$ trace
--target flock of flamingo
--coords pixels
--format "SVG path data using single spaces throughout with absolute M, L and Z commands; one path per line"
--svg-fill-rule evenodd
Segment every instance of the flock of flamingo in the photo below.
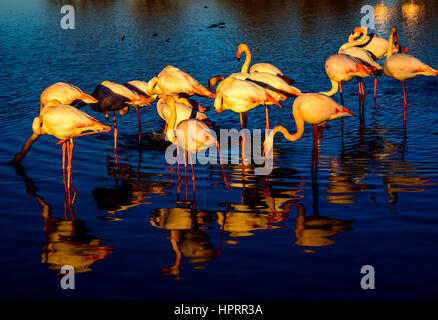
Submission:
M 276 105 L 281 107 L 280 102 L 290 97 L 296 98 L 293 104 L 293 115 L 296 125 L 296 134 L 291 134 L 284 126 L 278 126 L 269 131 L 264 144 L 266 156 L 271 151 L 275 134 L 280 131 L 287 140 L 294 141 L 299 140 L 303 135 L 306 123 L 313 126 L 313 140 L 315 145 L 317 128 L 328 121 L 338 118 L 353 116 L 352 112 L 343 105 L 342 83 L 357 78 L 361 102 L 365 95 L 361 78 L 375 76 L 374 97 L 376 97 L 377 76 L 384 74 L 402 82 L 404 101 L 404 119 L 406 119 L 406 111 L 407 101 L 404 81 L 418 75 L 437 76 L 438 72 L 414 57 L 405 53 L 408 49 L 398 44 L 397 29 L 393 26 L 388 40 L 371 33 L 364 27 L 358 27 L 353 30 L 346 43 L 341 46 L 338 53 L 328 57 L 324 67 L 332 85 L 331 91 L 316 93 L 303 93 L 291 84 L 295 82 L 285 75 L 276 67 L 268 63 L 256 63 L 249 68 L 251 60 L 250 49 L 244 44 L 239 44 L 236 56 L 239 60 L 242 53 L 247 54 L 240 73 L 234 73 L 225 78 L 220 76 L 211 77 L 207 89 L 187 73 L 173 66 L 167 66 L 158 75 L 147 82 L 135 80 L 127 82 L 123 85 L 108 81 L 101 82 L 90 96 L 75 86 L 65 83 L 56 83 L 45 89 L 40 96 L 40 113 L 34 120 L 32 126 L 33 133 L 20 152 L 16 154 L 12 162 L 17 163 L 21 162 L 32 145 L 40 135 L 49 134 L 61 140 L 56 144 L 62 144 L 63 158 L 63 172 L 65 172 L 65 153 L 67 149 L 67 161 L 68 183 L 70 187 L 73 138 L 85 135 L 111 131 L 111 127 L 103 124 L 79 109 L 88 103 L 94 111 L 104 112 L 107 120 L 110 110 L 113 114 L 114 130 L 114 150 L 117 149 L 117 130 L 115 110 L 122 115 L 128 113 L 129 107 L 136 108 L 139 128 L 139 140 L 141 140 L 141 126 L 139 108 L 148 105 L 158 99 L 156 108 L 159 116 L 167 123 L 164 132 L 169 141 L 185 152 L 184 162 L 187 169 L 187 153 L 192 167 L 192 180 L 195 184 L 191 154 L 216 144 L 220 155 L 219 141 L 207 130 L 213 124 L 204 113 L 205 109 L 189 97 L 193 95 L 208 97 L 214 99 L 214 110 L 219 113 L 228 109 L 240 114 L 241 129 L 247 126 L 247 112 L 261 105 L 265 105 L 266 121 L 266 129 L 269 129 L 268 105 Z M 339 91 L 341 99 L 341 105 L 330 97 Z M 387 57 L 383 68 L 375 61 Z M 225 184 L 229 187 L 221 163 Z M 174 129 L 178 129 L 179 135 L 174 135 Z M 217 84 L 216 91 L 212 91 Z

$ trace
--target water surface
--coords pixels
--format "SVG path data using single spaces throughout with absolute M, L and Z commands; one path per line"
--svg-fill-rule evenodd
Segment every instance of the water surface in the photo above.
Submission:
M 234 57 L 238 44 L 244 42 L 251 48 L 254 62 L 270 61 L 296 80 L 296 86 L 304 92 L 328 91 L 330 83 L 324 71 L 324 60 L 338 50 L 361 19 L 360 8 L 370 1 L 243 1 L 237 4 L 233 1 L 75 1 L 76 30 L 62 30 L 59 25 L 63 1 L 48 0 L 0 2 L 0 56 L 2 75 L 0 79 L 2 141 L 0 145 L 1 261 L 1 298 L 134 298 L 138 299 L 227 298 L 267 299 L 316 298 L 437 298 L 438 217 L 436 213 L 437 177 L 438 80 L 430 77 L 420 77 L 407 81 L 408 115 L 405 127 L 403 121 L 403 99 L 400 82 L 386 77 L 380 77 L 376 105 L 372 96 L 372 79 L 365 79 L 366 101 L 362 117 L 345 119 L 342 136 L 340 119 L 332 122 L 320 134 L 317 184 L 311 174 L 312 141 L 311 128 L 306 126 L 305 136 L 294 144 L 276 136 L 274 172 L 267 178 L 254 175 L 253 166 L 247 166 L 243 175 L 241 164 L 224 165 L 232 190 L 225 189 L 219 165 L 195 165 L 196 195 L 192 192 L 190 169 L 187 186 L 182 176 L 180 191 L 175 169 L 170 173 L 164 158 L 165 147 L 148 140 L 150 133 L 162 130 L 163 124 L 154 107 L 142 108 L 143 142 L 138 145 L 136 111 L 118 118 L 119 137 L 117 165 L 114 158 L 112 133 L 76 138 L 73 156 L 73 183 L 77 193 L 74 204 L 74 222 L 65 206 L 60 147 L 52 136 L 41 137 L 18 168 L 7 164 L 31 133 L 31 124 L 39 109 L 39 95 L 47 86 L 60 81 L 75 84 L 89 94 L 104 79 L 122 83 L 135 79 L 147 81 L 168 65 L 173 65 L 191 74 L 205 85 L 211 76 L 237 72 L 242 66 Z M 398 26 L 400 43 L 408 46 L 416 57 L 436 68 L 438 64 L 437 46 L 438 4 L 434 1 L 393 1 L 376 8 L 376 32 L 387 38 L 391 26 Z M 212 99 L 196 98 L 201 105 L 210 107 L 206 114 L 221 128 L 239 128 L 239 116 L 229 111 L 215 115 Z M 282 109 L 271 107 L 271 126 L 282 125 L 295 131 L 291 110 L 292 100 L 287 100 Z M 75 290 L 65 291 L 59 287 L 61 265 L 73 265 L 77 272 Z M 345 105 L 359 115 L 357 82 L 344 83 Z M 364 265 L 373 265 L 376 271 L 376 290 L 362 290 L 360 268 Z M 248 128 L 264 128 L 264 109 L 258 108 L 249 112 Z M 103 114 L 95 113 L 88 106 L 82 109 L 106 124 Z

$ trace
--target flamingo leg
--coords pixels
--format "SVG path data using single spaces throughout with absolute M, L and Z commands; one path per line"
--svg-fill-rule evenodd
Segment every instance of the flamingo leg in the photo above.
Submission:
M 230 187 L 226 177 L 222 163 L 220 149 L 220 145 L 218 141 L 216 139 L 216 143 L 218 151 L 219 160 L 221 167 L 224 179 L 225 184 L 228 189 L 230 189 Z
M 339 91 L 341 99 L 341 104 L 344 105 L 344 102 L 342 88 L 342 82 L 337 83 L 339 84 Z
M 242 156 L 242 166 L 243 164 L 244 150 L 244 146 L 245 140 L 244 133 L 243 128 L 244 130 L 244 119 L 245 113 L 240 113 L 241 126 L 242 134 L 242 144 L 241 148 Z
M 188 201 L 188 192 L 187 188 L 188 190 L 187 175 L 187 151 L 185 151 L 184 156 L 185 172 L 184 176 L 185 190 L 186 201 Z
M 191 167 L 192 172 L 192 176 L 193 190 L 194 195 L 195 193 L 195 177 L 193 165 L 192 158 L 192 154 L 190 151 L 189 155 L 189 159 Z
M 376 96 L 377 82 L 377 78 L 375 75 L 374 84 L 374 98 L 376 101 Z
M 70 142 L 67 149 L 68 155 L 67 173 L 68 174 L 67 179 L 67 183 L 68 189 L 70 189 L 71 181 L 71 167 L 72 153 L 74 145 L 73 146 L 73 141 L 74 140 L 70 139 Z
M 139 137 L 139 142 L 141 142 L 141 137 L 142 133 L 141 128 L 141 122 L 139 112 L 139 108 L 136 108 L 137 116 L 138 120 L 139 132 L 138 139 Z
M 163 133 L 165 135 L 166 135 L 168 126 L 168 124 L 166 121 L 165 127 Z
M 114 132 L 114 150 L 115 162 L 116 166 L 118 164 L 117 149 L 117 139 L 118 133 L 116 121 L 115 113 L 113 110 L 113 114 Z
M 179 148 L 177 144 L 177 172 L 176 170 L 177 176 L 177 185 L 178 183 L 177 190 L 177 194 L 181 193 L 180 192 L 180 186 L 181 178 L 179 174 Z
M 68 191 L 67 186 L 65 168 L 65 158 L 66 144 L 70 143 L 67 141 L 65 141 L 62 145 L 63 160 L 62 163 L 63 181 L 65 190 L 64 207 L 64 217 L 67 221 L 68 220 L 67 209 L 67 201 L 68 197 L 67 195 Z
M 268 105 L 265 104 L 266 121 L 266 130 L 269 130 L 269 122 L 268 109 Z
M 404 81 L 402 81 L 403 94 L 404 100 L 404 121 L 406 121 L 406 112 L 407 104 L 406 93 Z
M 184 164 L 185 168 L 184 177 L 184 181 L 187 185 L 187 151 L 185 151 L 184 154 Z

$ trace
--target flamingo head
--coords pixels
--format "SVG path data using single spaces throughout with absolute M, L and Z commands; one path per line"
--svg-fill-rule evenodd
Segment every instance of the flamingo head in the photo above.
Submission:
M 336 117 L 341 117 L 356 116 L 353 112 L 344 106 L 342 105 L 341 105 L 336 109 L 335 116 Z
M 80 97 L 80 101 L 81 100 L 86 103 L 88 104 L 93 103 L 97 103 L 98 101 L 98 100 L 90 95 L 86 94 L 84 94 Z
M 38 116 L 34 118 L 32 126 L 33 133 L 39 136 L 43 134 L 43 124 L 42 117 L 40 116 Z
M 241 43 L 240 45 L 239 43 L 238 49 L 236 53 L 236 58 L 237 58 L 239 62 L 240 60 L 241 53 L 245 51 L 246 50 L 248 50 L 248 48 L 246 44 Z

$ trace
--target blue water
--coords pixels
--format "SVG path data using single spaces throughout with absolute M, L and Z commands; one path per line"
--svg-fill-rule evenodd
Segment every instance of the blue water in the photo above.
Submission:
M 175 164 L 171 173 L 165 162 L 163 147 L 147 137 L 163 129 L 163 123 L 152 106 L 141 109 L 143 141 L 138 145 L 135 109 L 125 116 L 118 116 L 118 164 L 115 163 L 112 132 L 75 138 L 72 168 L 73 182 L 76 193 L 73 222 L 68 209 L 65 217 L 61 148 L 52 136 L 43 136 L 37 141 L 19 167 L 7 164 L 30 135 L 33 118 L 39 114 L 39 95 L 47 86 L 60 81 L 74 84 L 89 94 L 104 79 L 122 83 L 134 79 L 147 81 L 168 65 L 178 66 L 205 85 L 210 77 L 240 71 L 241 64 L 234 58 L 238 44 L 244 42 L 252 49 L 253 62 L 270 61 L 296 80 L 296 86 L 304 92 L 328 91 L 330 83 L 324 71 L 324 60 L 343 44 L 354 27 L 360 25 L 360 8 L 369 1 L 208 1 L 75 1 L 76 27 L 73 31 L 60 28 L 62 1 L 18 0 L 0 2 L 0 56 L 2 75 L 0 79 L 2 142 L 0 146 L 0 222 L 2 229 L 0 236 L 0 298 L 201 299 L 380 298 L 438 298 L 438 217 L 436 213 L 438 173 L 437 166 L 438 78 L 418 77 L 406 82 L 408 101 L 406 128 L 403 122 L 403 99 L 400 82 L 386 77 L 379 78 L 376 105 L 372 96 L 372 79 L 365 79 L 366 100 L 363 117 L 345 118 L 342 136 L 340 120 L 331 121 L 320 136 L 317 184 L 312 178 L 312 131 L 309 125 L 302 140 L 292 143 L 276 135 L 274 171 L 268 178 L 254 175 L 253 166 L 247 166 L 243 178 L 241 164 L 225 164 L 225 171 L 232 187 L 226 190 L 219 165 L 195 165 L 196 193 L 194 198 L 190 170 L 186 186 L 182 177 L 179 193 Z M 431 1 L 393 1 L 376 8 L 376 32 L 386 38 L 392 25 L 398 26 L 399 42 L 411 48 L 410 53 L 433 67 L 438 68 L 438 3 Z M 211 107 L 206 113 L 218 128 L 239 128 L 239 116 L 231 111 L 215 114 L 212 99 L 195 98 L 201 105 Z M 292 100 L 287 100 L 282 109 L 270 107 L 270 126 L 284 125 L 292 132 L 295 128 L 291 112 Z M 70 264 L 76 269 L 75 290 L 61 290 L 59 268 Z M 343 84 L 345 105 L 359 115 L 357 82 Z M 376 290 L 361 290 L 362 265 L 373 265 L 376 276 Z M 264 128 L 264 109 L 260 107 L 249 112 L 248 128 Z M 174 265 L 177 255 L 172 247 L 171 238 L 177 239 L 182 256 L 179 268 L 171 275 L 164 269 Z M 83 110 L 106 124 L 103 114 L 93 112 L 87 105 Z M 210 26 L 222 23 L 223 28 Z

